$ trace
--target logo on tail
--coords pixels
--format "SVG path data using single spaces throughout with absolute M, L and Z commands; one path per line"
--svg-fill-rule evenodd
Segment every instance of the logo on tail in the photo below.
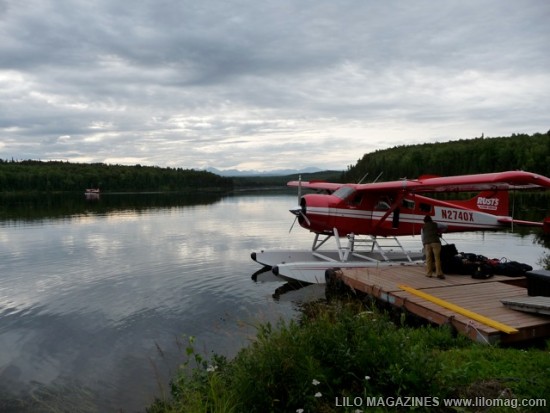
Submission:
M 499 201 L 501 201 L 497 198 L 489 198 L 481 196 L 480 195 L 477 199 L 477 208 L 481 210 L 492 211 L 497 211 L 499 206 Z
M 454 205 L 459 205 L 469 209 L 493 215 L 508 215 L 509 201 L 508 192 L 504 191 L 483 191 L 471 199 L 464 201 L 453 201 Z
M 504 191 L 485 191 L 480 193 L 469 202 L 473 203 L 470 205 L 475 208 L 479 211 L 495 215 L 508 215 L 509 201 L 508 192 Z

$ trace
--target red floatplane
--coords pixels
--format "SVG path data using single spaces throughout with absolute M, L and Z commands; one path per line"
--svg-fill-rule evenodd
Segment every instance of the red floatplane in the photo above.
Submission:
M 417 179 L 404 179 L 396 181 L 359 184 L 344 184 L 315 181 L 308 182 L 290 181 L 287 186 L 299 188 L 299 206 L 290 210 L 300 225 L 315 234 L 311 250 L 280 250 L 252 252 L 252 258 L 259 263 L 273 268 L 273 272 L 284 278 L 313 283 L 323 283 L 325 270 L 334 267 L 357 267 L 387 265 L 406 265 L 420 259 L 422 254 L 404 250 L 397 236 L 420 234 L 424 216 L 428 215 L 448 232 L 459 232 L 483 230 L 496 230 L 516 225 L 539 227 L 546 233 L 550 233 L 550 217 L 541 222 L 518 220 L 509 215 L 509 190 L 550 190 L 550 179 L 539 174 L 522 171 L 508 171 L 495 173 L 443 177 L 423 176 Z M 478 194 L 469 199 L 445 200 L 428 197 L 427 194 L 453 193 L 472 192 Z M 320 249 L 330 239 L 336 240 L 336 248 L 331 250 Z M 310 189 L 318 192 L 301 195 L 301 189 Z M 347 238 L 347 242 L 341 243 L 342 238 Z

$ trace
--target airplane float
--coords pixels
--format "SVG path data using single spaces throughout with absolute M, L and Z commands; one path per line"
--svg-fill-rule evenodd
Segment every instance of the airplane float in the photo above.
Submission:
M 422 259 L 422 253 L 406 251 L 396 237 L 420 234 L 424 218 L 427 214 L 447 232 L 460 232 L 484 230 L 497 230 L 516 225 L 539 227 L 546 233 L 550 233 L 550 217 L 541 222 L 518 220 L 509 215 L 509 190 L 550 190 L 550 179 L 539 174 L 522 171 L 503 172 L 444 177 L 424 176 L 417 179 L 404 179 L 395 181 L 358 184 L 345 184 L 316 181 L 304 182 L 300 180 L 288 182 L 288 186 L 298 188 L 299 206 L 290 210 L 300 226 L 315 234 L 311 250 L 281 250 L 252 252 L 252 259 L 268 268 L 282 278 L 309 283 L 325 283 L 325 269 L 337 267 L 373 267 L 395 265 L 410 265 Z M 464 200 L 447 200 L 431 198 L 425 194 L 454 193 L 459 192 L 477 192 L 473 198 Z M 336 248 L 332 250 L 320 249 L 330 239 L 336 240 Z M 303 187 L 318 192 L 301 195 Z M 341 242 L 341 238 L 347 238 L 345 245 Z M 388 251 L 388 246 L 397 248 Z

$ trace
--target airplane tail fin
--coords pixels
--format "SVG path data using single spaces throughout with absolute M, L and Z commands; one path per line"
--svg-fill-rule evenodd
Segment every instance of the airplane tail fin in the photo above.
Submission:
M 470 209 L 491 214 L 494 215 L 505 216 L 509 214 L 509 197 L 507 191 L 483 191 L 467 201 L 455 201 L 453 203 L 465 206 Z

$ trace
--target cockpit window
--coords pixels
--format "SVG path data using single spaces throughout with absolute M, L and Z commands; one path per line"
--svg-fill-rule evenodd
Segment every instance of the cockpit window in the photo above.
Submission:
M 407 199 L 403 199 L 402 204 L 403 207 L 412 210 L 414 210 L 415 206 L 415 202 L 411 200 Z
M 380 200 L 375 206 L 375 210 L 381 211 L 385 211 L 390 209 L 391 207 L 388 202 L 384 201 L 385 200 Z
M 424 203 L 420 203 L 420 211 L 424 213 L 430 213 L 432 210 L 432 206 L 429 204 Z
M 348 186 L 345 186 L 341 187 L 333 193 L 333 195 L 341 199 L 346 199 L 354 192 L 355 192 L 354 188 Z

